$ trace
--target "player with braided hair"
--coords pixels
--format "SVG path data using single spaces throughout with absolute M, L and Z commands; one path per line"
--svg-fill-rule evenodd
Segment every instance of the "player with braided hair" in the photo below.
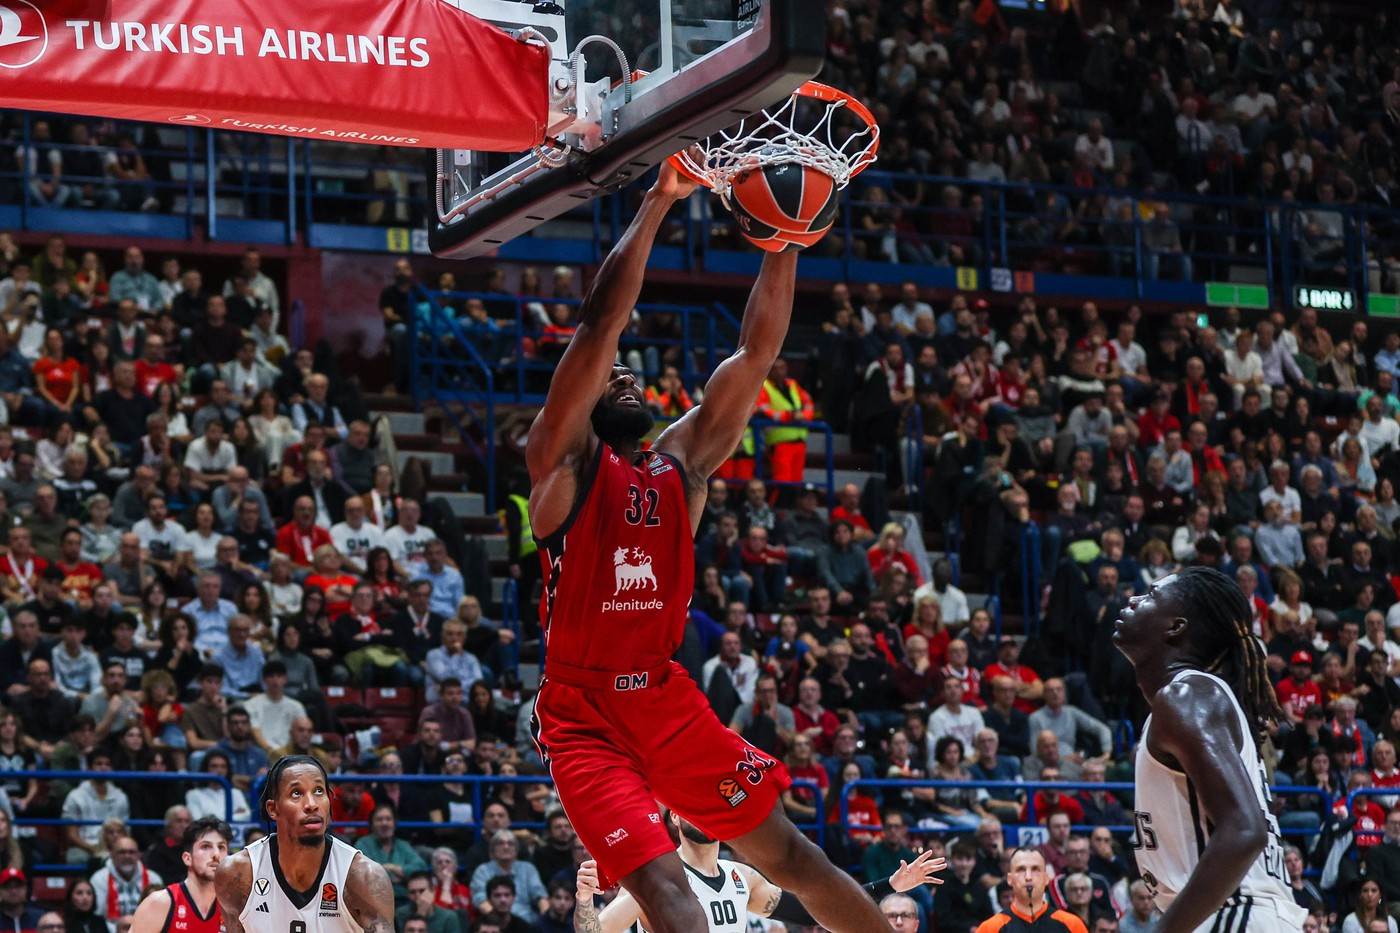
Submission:
M 1271 812 L 1268 776 L 1257 748 L 1269 725 L 1281 716 L 1265 668 L 1263 649 L 1251 628 L 1252 612 L 1243 594 L 1229 577 L 1211 568 L 1193 567 L 1160 579 L 1145 595 L 1132 597 L 1115 624 L 1114 642 L 1134 666 L 1138 683 L 1151 708 L 1136 753 L 1136 859 L 1143 878 L 1163 915 L 1157 933 L 1281 933 L 1300 929 L 1307 913 L 1293 902 L 1284 873 L 1282 839 L 1277 821 Z

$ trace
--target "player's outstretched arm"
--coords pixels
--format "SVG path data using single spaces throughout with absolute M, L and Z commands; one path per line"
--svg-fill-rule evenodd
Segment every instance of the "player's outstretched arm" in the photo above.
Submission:
M 625 889 L 620 890 L 617 897 L 599 912 L 593 899 L 600 891 L 596 861 L 589 859 L 580 864 L 577 876 L 576 899 L 574 915 L 574 933 L 623 933 L 643 917 L 640 906 Z
M 575 474 L 591 451 L 590 414 L 606 387 L 618 351 L 618 340 L 630 320 L 644 280 L 647 262 L 657 233 L 670 207 L 697 187 L 664 162 L 656 185 L 648 192 L 634 220 L 601 265 L 581 304 L 578 326 L 551 379 L 546 401 L 529 432 L 526 450 L 527 465 L 536 491 L 563 468 Z M 560 497 L 557 489 L 532 498 L 532 525 L 541 537 L 553 532 L 566 518 L 573 504 L 571 496 Z
M 817 923 L 796 898 L 771 882 L 755 869 L 742 865 L 741 870 L 747 874 L 750 892 L 749 911 L 759 916 L 801 926 L 811 926 Z M 939 885 L 944 882 L 936 874 L 946 869 L 946 860 L 935 858 L 930 850 L 919 854 L 912 863 L 901 860 L 900 867 L 889 878 L 864 884 L 863 889 L 877 902 L 892 893 L 902 893 L 927 884 Z
M 703 492 L 712 473 L 734 452 L 752 415 L 757 397 L 786 339 L 792 311 L 797 263 L 797 252 L 767 254 L 746 306 L 735 353 L 717 367 L 707 383 L 702 403 L 661 433 L 655 448 L 677 456 L 685 466 L 691 485 Z
M 393 889 L 386 871 L 382 866 L 361 855 L 353 859 L 346 876 L 345 893 L 346 906 L 352 917 L 366 933 L 394 933 L 394 900 Z
M 151 894 L 140 903 L 133 917 L 130 933 L 162 933 L 166 919 L 171 907 L 171 896 L 169 890 L 162 890 Z
M 252 875 L 251 860 L 245 851 L 232 856 L 220 864 L 215 875 L 215 892 L 221 910 L 224 933 L 244 933 L 245 928 L 238 919 L 246 904 L 252 885 Z
M 1231 701 L 1220 686 L 1203 678 L 1191 678 L 1171 684 L 1159 692 L 1152 705 L 1151 747 L 1174 757 L 1196 789 L 1207 819 L 1215 825 L 1194 872 L 1160 922 L 1156 933 L 1190 933 L 1205 923 L 1236 890 L 1247 871 L 1268 843 L 1269 825 L 1252 788 L 1259 777 L 1248 772 L 1240 752 L 1247 738 L 1240 734 L 1238 717 Z

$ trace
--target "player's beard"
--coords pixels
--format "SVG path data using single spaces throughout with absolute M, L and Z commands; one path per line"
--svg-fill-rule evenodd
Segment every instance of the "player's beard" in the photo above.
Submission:
M 689 841 L 698 845 L 709 845 L 714 844 L 717 840 L 708 836 L 697 827 L 687 821 L 682 820 L 680 824 L 680 833 Z
M 314 848 L 324 845 L 327 837 L 326 830 L 310 833 L 299 833 L 294 838 L 296 843 L 300 846 L 308 848 Z
M 633 446 L 651 430 L 654 420 L 651 411 L 644 407 L 623 407 L 611 405 L 601 399 L 592 412 L 591 421 L 594 431 L 601 440 L 611 446 L 616 446 L 620 443 Z

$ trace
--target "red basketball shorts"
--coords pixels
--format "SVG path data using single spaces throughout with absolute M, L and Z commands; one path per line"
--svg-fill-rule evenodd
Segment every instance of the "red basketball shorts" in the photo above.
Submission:
M 731 840 L 758 828 L 792 782 L 783 764 L 752 746 L 719 722 L 701 691 L 681 666 L 671 662 L 655 671 L 607 674 L 608 685 L 575 686 L 579 679 L 548 672 L 563 666 L 550 664 L 535 707 L 536 738 L 556 786 L 563 808 L 609 886 L 676 846 L 660 813 L 658 801 L 715 839 Z

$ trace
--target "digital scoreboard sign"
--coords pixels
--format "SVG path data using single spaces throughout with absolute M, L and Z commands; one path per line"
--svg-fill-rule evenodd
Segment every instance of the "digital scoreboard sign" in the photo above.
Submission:
M 1321 311 L 1352 312 L 1357 310 L 1359 306 L 1354 292 L 1348 289 L 1300 285 L 1295 288 L 1294 297 L 1294 306 L 1298 309 L 1310 308 Z

